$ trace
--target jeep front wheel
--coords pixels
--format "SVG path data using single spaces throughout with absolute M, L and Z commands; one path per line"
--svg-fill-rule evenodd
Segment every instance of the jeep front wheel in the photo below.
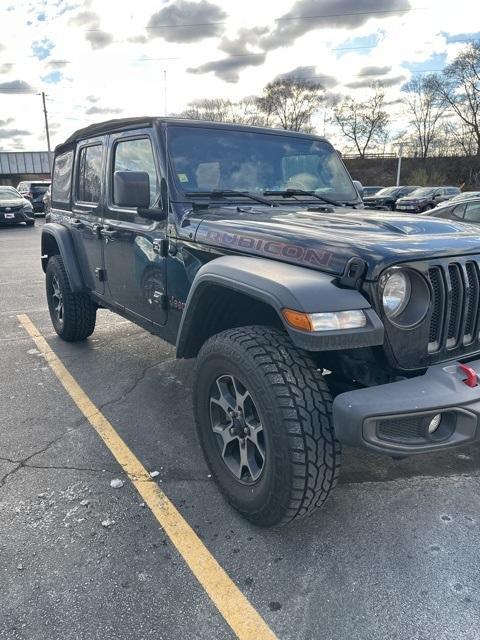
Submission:
M 51 320 L 55 330 L 60 337 L 67 341 L 80 341 L 85 339 L 93 333 L 96 321 L 96 306 L 87 293 L 77 293 L 72 291 L 68 279 L 62 259 L 59 255 L 54 255 L 48 262 L 46 273 L 46 293 Z
M 197 361 L 194 385 L 194 410 L 198 435 L 209 467 L 230 504 L 256 525 L 268 526 L 289 522 L 296 518 L 310 514 L 324 503 L 336 483 L 340 464 L 340 447 L 334 436 L 331 411 L 332 399 L 325 381 L 308 354 L 294 347 L 287 335 L 277 330 L 259 326 L 249 326 L 225 331 L 210 338 L 201 349 Z

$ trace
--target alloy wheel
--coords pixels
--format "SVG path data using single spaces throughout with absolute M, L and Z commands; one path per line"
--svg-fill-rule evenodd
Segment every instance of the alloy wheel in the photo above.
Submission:
M 237 480 L 245 484 L 254 484 L 260 477 L 265 465 L 266 454 L 264 432 L 257 408 L 249 391 L 239 380 L 232 375 L 222 375 L 216 379 L 212 386 L 210 394 L 210 416 L 211 424 L 223 461 L 229 470 Z

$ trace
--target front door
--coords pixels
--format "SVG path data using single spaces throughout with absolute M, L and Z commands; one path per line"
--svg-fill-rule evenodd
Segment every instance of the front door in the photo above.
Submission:
M 155 155 L 151 128 L 111 134 L 109 142 L 106 209 L 102 235 L 104 239 L 104 261 L 107 278 L 108 295 L 115 304 L 127 310 L 143 321 L 147 320 L 159 325 L 165 325 L 167 318 L 166 269 L 163 242 L 166 238 L 166 221 L 154 222 L 137 215 L 135 209 L 123 208 L 116 205 L 113 184 L 114 171 L 142 171 L 148 173 L 150 181 L 150 207 L 157 206 L 160 198 L 160 186 L 158 161 Z
M 104 294 L 105 287 L 103 266 L 102 243 L 100 233 L 103 214 L 103 205 L 102 180 L 106 155 L 105 138 L 101 137 L 89 140 L 81 143 L 77 148 L 75 157 L 74 186 L 71 212 L 68 219 L 81 269 L 88 288 L 101 296 Z

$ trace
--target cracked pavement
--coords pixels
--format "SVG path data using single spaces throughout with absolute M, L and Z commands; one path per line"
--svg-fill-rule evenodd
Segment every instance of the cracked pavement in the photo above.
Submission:
M 262 530 L 248 525 L 227 506 L 209 476 L 193 428 L 191 410 L 191 362 L 175 361 L 173 348 L 127 321 L 101 310 L 96 331 L 85 344 L 63 344 L 53 332 L 47 312 L 39 254 L 40 225 L 0 229 L 0 356 L 0 638 L 37 640 L 181 638 L 229 639 L 232 633 L 95 432 L 83 418 L 15 318 L 17 313 L 27 312 L 64 364 L 148 470 L 159 470 L 156 480 L 280 639 L 337 640 L 477 640 L 480 636 L 480 447 L 474 447 L 397 461 L 352 450 L 345 451 L 340 483 L 325 509 L 314 517 L 284 529 Z M 109 487 L 113 477 L 126 481 L 121 490 Z

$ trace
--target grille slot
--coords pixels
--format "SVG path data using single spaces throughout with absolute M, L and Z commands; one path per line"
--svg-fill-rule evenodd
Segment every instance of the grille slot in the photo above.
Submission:
M 430 321 L 428 352 L 432 354 L 444 351 L 449 351 L 478 342 L 478 313 L 480 290 L 479 265 L 477 261 L 463 261 L 459 260 L 429 268 L 429 277 L 432 288 L 432 303 Z

